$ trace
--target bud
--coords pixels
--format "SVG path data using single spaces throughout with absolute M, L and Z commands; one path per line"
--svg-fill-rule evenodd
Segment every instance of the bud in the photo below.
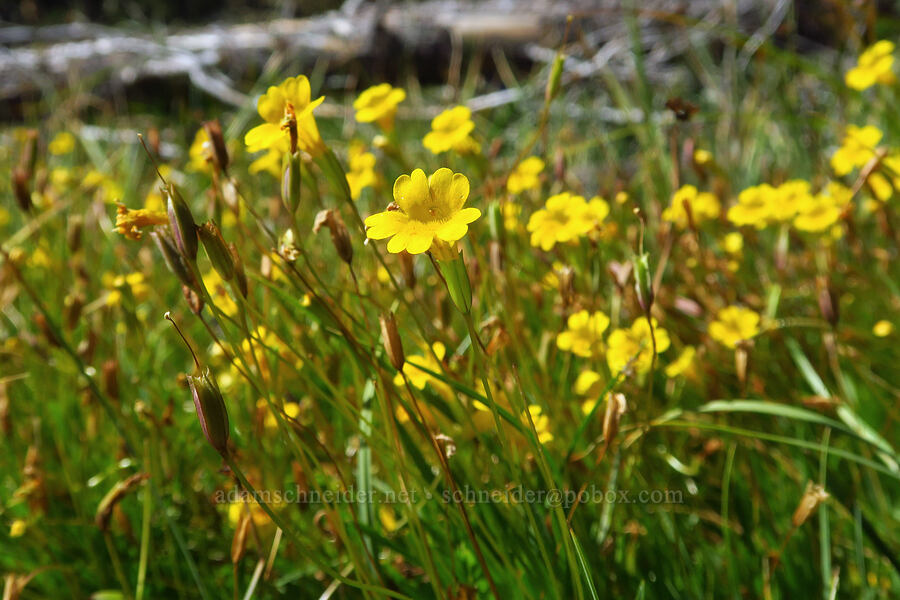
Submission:
M 201 295 L 192 287 L 186 285 L 182 285 L 182 289 L 183 295 L 189 307 L 194 314 L 200 315 L 205 305 L 205 303 Z
M 114 359 L 109 359 L 102 364 L 102 381 L 105 394 L 114 400 L 118 400 L 120 396 L 118 378 L 118 362 Z
M 555 55 L 555 57 L 551 67 L 550 73 L 545 91 L 545 103 L 550 103 L 559 92 L 563 69 L 566 56 L 560 52 Z
M 564 266 L 557 272 L 557 276 L 559 284 L 559 291 L 564 308 L 571 306 L 574 301 L 575 293 L 574 282 L 575 270 L 569 266 Z
M 72 254 L 76 253 L 80 249 L 82 244 L 83 218 L 81 215 L 71 215 L 68 219 L 66 237 L 67 246 Z
M 746 382 L 749 362 L 749 357 L 750 349 L 753 341 L 741 340 L 735 348 L 735 370 L 739 381 L 742 385 Z
M 164 190 L 168 196 L 167 205 L 167 211 L 169 220 L 176 246 L 186 260 L 192 263 L 196 260 L 198 249 L 198 243 L 197 228 L 189 207 L 174 185 L 170 182 Z
M 212 265 L 216 271 L 224 281 L 229 281 L 233 278 L 235 269 L 232 255 L 222 236 L 221 232 L 217 226 L 213 221 L 208 221 L 198 229 L 199 238 L 204 247 Z
M 607 395 L 607 403 L 602 426 L 605 447 L 608 448 L 617 434 L 621 418 L 627 410 L 627 404 L 625 396 L 620 393 L 611 393 Z
M 472 295 L 471 286 L 465 263 L 460 252 L 456 250 L 456 256 L 451 260 L 436 260 L 445 281 L 451 299 L 458 309 L 465 314 L 469 313 L 472 305 Z
M 649 313 L 653 303 L 654 299 L 649 263 L 649 253 L 644 253 L 639 256 L 635 255 L 633 258 L 633 262 L 635 277 L 635 288 L 639 304 L 642 309 L 645 313 Z
M 229 157 L 219 121 L 217 119 L 203 122 L 203 127 L 209 137 L 213 151 L 213 157 L 218 168 L 227 175 L 227 169 L 229 162 Z
M 492 237 L 495 240 L 500 240 L 504 230 L 504 220 L 501 208 L 500 203 L 496 201 L 492 201 L 489 205 L 487 210 L 488 216 L 489 229 Z
M 554 157 L 554 177 L 559 181 L 564 181 L 566 173 L 566 162 L 565 153 L 562 148 L 557 148 Z
M 65 326 L 69 331 L 76 327 L 81 316 L 84 305 L 84 297 L 78 292 L 72 292 L 65 297 L 64 302 L 63 314 Z
M 231 254 L 234 267 L 235 283 L 240 294 L 246 299 L 248 295 L 248 282 L 243 262 L 234 243 L 230 243 L 228 247 Z
M 286 153 L 283 158 L 283 169 L 281 194 L 284 205 L 292 216 L 299 206 L 301 198 L 301 165 L 300 152 L 295 153 Z
M 352 260 L 353 252 L 352 246 L 347 228 L 338 212 L 332 209 L 319 211 L 315 217 L 313 229 L 314 233 L 318 233 L 323 226 L 328 227 L 330 232 L 333 244 L 340 258 L 350 266 Z
M 208 368 L 200 377 L 187 376 L 198 418 L 204 435 L 210 444 L 224 457 L 227 452 L 227 443 L 229 435 L 229 425 L 227 413 L 223 397 Z
M 21 209 L 27 212 L 32 208 L 30 185 L 30 178 L 28 172 L 24 169 L 18 166 L 13 168 L 12 177 L 12 185 L 15 198 Z
M 818 302 L 820 310 L 824 319 L 833 327 L 837 325 L 839 318 L 839 300 L 837 295 L 834 291 L 830 278 L 826 276 L 819 276 L 816 281 L 818 290 Z
M 165 232 L 156 230 L 149 233 L 160 251 L 168 268 L 179 280 L 183 285 L 192 288 L 196 287 L 194 279 L 170 236 Z
M 396 370 L 401 371 L 405 362 L 405 358 L 401 339 L 398 330 L 393 312 L 381 313 L 379 318 L 383 343 L 387 354 L 392 365 Z
M 823 486 L 809 481 L 805 489 L 804 494 L 792 517 L 792 525 L 796 528 L 801 526 L 818 507 L 822 503 L 829 498 L 829 494 L 825 490 Z

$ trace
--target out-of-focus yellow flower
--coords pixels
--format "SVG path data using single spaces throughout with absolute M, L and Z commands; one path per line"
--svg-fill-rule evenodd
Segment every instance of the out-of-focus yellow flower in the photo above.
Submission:
M 884 320 L 879 320 L 873 327 L 873 334 L 877 337 L 886 337 L 892 334 L 894 330 L 894 325 L 890 321 Z
M 624 191 L 621 191 L 616 194 L 615 198 L 615 202 L 620 205 L 624 205 L 629 199 L 628 193 Z
M 398 373 L 394 379 L 394 384 L 398 386 L 404 386 L 404 374 L 413 387 L 421 390 L 425 388 L 429 383 L 433 389 L 443 397 L 447 398 L 453 395 L 452 389 L 444 382 L 418 367 L 439 373 L 443 370 L 439 362 L 444 359 L 446 352 L 445 346 L 440 342 L 434 342 L 431 347 L 435 355 L 429 352 L 408 356 L 402 370 L 402 374 Z
M 539 247 L 545 251 L 549 251 L 558 243 L 566 243 L 574 240 L 590 231 L 594 226 L 594 221 L 585 216 L 588 207 L 584 197 L 564 192 L 550 197 L 546 202 L 545 207 L 532 214 L 527 225 L 527 230 L 531 233 L 530 242 L 532 246 Z
M 266 122 L 250 130 L 246 135 L 244 140 L 249 152 L 256 152 L 274 147 L 278 144 L 290 139 L 288 123 L 295 119 L 296 123 L 298 148 L 314 157 L 321 155 L 325 149 L 313 115 L 313 110 L 323 102 L 324 96 L 312 101 L 309 81 L 303 74 L 287 79 L 278 86 L 271 86 L 258 102 L 258 112 Z
M 81 184 L 84 189 L 100 189 L 103 193 L 103 201 L 111 203 L 116 201 L 122 197 L 124 192 L 121 186 L 112 178 L 95 170 L 91 170 L 84 177 Z
M 597 397 L 600 392 L 603 388 L 603 378 L 599 373 L 588 369 L 579 373 L 574 385 L 574 390 L 577 395 L 584 396 Z
M 214 269 L 210 269 L 209 271 L 202 275 L 203 282 L 216 306 L 221 312 L 227 316 L 233 316 L 237 314 L 238 306 L 231 297 L 225 285 L 225 283 Z
M 393 508 L 384 504 L 379 507 L 378 511 L 379 521 L 386 532 L 392 533 L 400 527 L 400 523 Z
M 666 376 L 670 378 L 675 378 L 682 375 L 690 374 L 694 368 L 694 361 L 696 354 L 696 348 L 692 346 L 685 346 L 675 361 L 666 366 L 665 371 Z
M 602 197 L 596 196 L 588 201 L 584 210 L 578 218 L 584 222 L 583 227 L 587 229 L 588 234 L 594 239 L 599 236 L 593 235 L 601 230 L 603 224 L 610 211 L 609 204 Z
M 819 194 L 814 196 L 807 196 L 797 205 L 797 214 L 793 221 L 794 227 L 801 231 L 812 233 L 824 232 L 837 222 L 842 212 L 842 207 L 838 205 L 833 197 L 825 194 Z
M 362 92 L 353 104 L 358 122 L 376 122 L 385 132 L 393 129 L 397 106 L 401 102 L 406 99 L 406 92 L 401 88 L 395 88 L 386 82 L 371 87 Z
M 512 194 L 517 194 L 527 190 L 535 188 L 540 185 L 540 174 L 545 167 L 544 161 L 540 158 L 535 156 L 531 156 L 520 162 L 509 176 L 507 182 L 507 191 Z
M 522 206 L 515 202 L 508 200 L 501 205 L 501 213 L 503 217 L 504 227 L 507 231 L 513 232 L 519 230 L 521 226 L 520 217 L 522 210 Z
M 348 154 L 349 170 L 346 175 L 351 192 L 351 198 L 357 200 L 360 196 L 363 189 L 374 185 L 376 181 L 376 176 L 374 168 L 376 163 L 376 156 L 372 153 L 366 152 L 364 146 L 360 143 L 352 143 L 348 150 Z
M 278 427 L 277 417 L 268 409 L 268 402 L 262 398 L 257 401 L 257 408 L 263 408 L 266 410 L 264 422 L 264 428 L 271 430 L 276 430 Z M 285 415 L 291 419 L 296 419 L 300 415 L 301 409 L 299 404 L 295 402 L 285 402 L 283 406 L 283 411 Z
M 631 327 L 627 329 L 617 329 L 612 332 L 607 340 L 608 348 L 606 355 L 608 365 L 612 373 L 619 373 L 631 361 L 632 369 L 639 374 L 649 371 L 653 358 L 653 339 L 651 333 L 650 325 L 645 317 L 640 317 L 634 321 Z M 670 346 L 670 341 L 667 331 L 659 326 L 656 319 L 652 317 L 653 332 L 656 343 L 657 354 L 663 352 Z
M 709 326 L 709 334 L 715 340 L 730 348 L 735 348 L 739 342 L 751 339 L 759 333 L 760 315 L 751 309 L 737 306 L 730 306 L 719 310 L 716 319 Z
M 861 91 L 877 83 L 884 85 L 889 85 L 894 83 L 896 79 L 892 69 L 894 59 L 893 54 L 895 47 L 894 43 L 886 40 L 881 40 L 870 46 L 860 55 L 857 65 L 846 73 L 845 82 L 848 87 Z
M 54 155 L 62 155 L 70 153 L 75 149 L 76 139 L 72 133 L 65 131 L 58 133 L 48 145 L 49 152 Z
M 737 255 L 742 252 L 744 243 L 743 236 L 738 232 L 730 232 L 723 237 L 720 243 L 721 247 L 729 254 L 733 255 Z
M 54 187 L 59 188 L 65 187 L 72 181 L 73 177 L 72 170 L 66 167 L 57 167 L 50 170 L 50 181 Z
M 864 166 L 869 160 L 875 156 L 875 149 L 882 138 L 883 134 L 876 126 L 868 125 L 861 128 L 854 125 L 848 125 L 841 146 L 831 157 L 830 163 L 835 173 L 839 176 L 847 175 L 855 168 Z
M 538 405 L 531 404 L 527 409 L 537 435 L 539 443 L 544 444 L 551 441 L 555 438 L 550 430 L 550 422 L 549 417 L 544 414 L 542 408 Z
M 268 173 L 279 180 L 282 176 L 283 160 L 284 155 L 289 151 L 289 143 L 287 139 L 281 139 L 250 164 L 248 168 L 249 173 L 254 174 L 262 172 Z
M 162 213 L 166 212 L 166 203 L 158 189 L 153 188 L 145 197 L 143 209 L 158 213 Z
M 721 210 L 719 200 L 714 194 L 707 192 L 699 192 L 694 185 L 684 185 L 673 194 L 670 206 L 665 209 L 662 214 L 662 219 L 675 224 L 681 230 L 688 226 L 688 214 L 685 208 L 685 204 L 689 205 L 694 225 L 699 225 L 704 221 L 718 218 Z
M 471 110 L 464 106 L 456 106 L 440 113 L 431 121 L 431 131 L 424 137 L 423 142 L 426 148 L 434 154 L 438 154 L 453 149 L 465 148 L 468 143 L 469 134 L 474 130 L 474 123 L 471 119 Z
M 263 527 L 270 523 L 270 518 L 263 508 L 261 507 L 255 499 L 250 498 L 245 502 L 240 500 L 228 503 L 228 520 L 231 527 L 236 528 L 240 521 L 242 515 L 246 510 L 250 510 L 250 516 L 254 524 L 258 527 Z
M 603 332 L 608 328 L 610 321 L 608 316 L 602 312 L 598 311 L 590 313 L 586 310 L 582 310 L 569 316 L 567 323 L 567 329 L 557 335 L 557 345 L 560 350 L 569 351 L 579 356 L 587 358 L 597 358 L 602 352 L 603 345 L 602 338 Z
M 211 171 L 210 161 L 212 158 L 212 149 L 209 136 L 205 128 L 201 127 L 197 131 L 188 152 L 189 156 L 189 160 L 188 169 L 192 171 L 207 173 Z
M 713 156 L 711 152 L 707 150 L 703 149 L 696 149 L 694 152 L 693 157 L 695 164 L 700 166 L 704 166 L 712 162 Z
M 169 222 L 168 217 L 166 213 L 145 209 L 130 209 L 121 203 L 117 203 L 116 226 L 116 231 L 131 240 L 139 240 L 143 237 L 140 228 L 156 225 L 163 225 Z
M 127 290 L 135 300 L 142 300 L 148 296 L 150 289 L 150 285 L 146 282 L 144 274 L 140 272 L 134 272 L 117 276 L 111 273 L 105 273 L 102 278 L 103 286 L 110 289 L 105 298 L 105 304 L 108 306 L 114 306 L 121 303 L 124 293 Z
M 418 254 L 429 250 L 436 241 L 451 243 L 462 239 L 468 232 L 468 224 L 481 217 L 481 210 L 471 207 L 463 208 L 470 188 L 468 179 L 463 175 L 441 167 L 428 178 L 421 169 L 415 169 L 411 175 L 401 175 L 394 184 L 393 195 L 399 210 L 389 210 L 369 216 L 365 221 L 368 239 L 391 239 L 386 247 L 390 253 L 398 253 L 404 250 L 411 254 Z
M 21 519 L 14 519 L 10 525 L 9 538 L 17 538 L 23 536 L 27 529 L 27 525 L 25 521 Z
M 760 229 L 764 228 L 772 217 L 772 208 L 776 194 L 775 188 L 767 184 L 749 187 L 741 192 L 738 197 L 738 202 L 728 210 L 727 217 L 729 221 L 738 226 L 750 225 Z
M 809 182 L 798 179 L 788 181 L 778 186 L 771 198 L 772 203 L 770 213 L 773 220 L 781 222 L 788 222 L 792 220 L 799 210 L 800 206 L 812 199 Z

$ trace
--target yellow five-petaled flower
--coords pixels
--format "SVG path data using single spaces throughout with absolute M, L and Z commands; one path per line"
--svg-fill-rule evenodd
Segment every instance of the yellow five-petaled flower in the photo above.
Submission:
M 405 99 L 407 93 L 401 88 L 395 88 L 386 82 L 371 87 L 362 92 L 354 102 L 353 106 L 356 111 L 356 121 L 361 122 L 377 122 L 380 127 L 386 131 L 391 131 L 393 128 L 397 105 Z
M 325 148 L 313 116 L 313 110 L 324 101 L 324 96 L 312 101 L 309 81 L 303 74 L 293 78 L 289 78 L 277 86 L 271 86 L 264 95 L 259 98 L 257 107 L 260 115 L 266 122 L 250 130 L 244 138 L 249 152 L 256 152 L 277 146 L 291 137 L 291 130 L 295 128 L 297 135 L 297 145 L 299 149 L 315 157 L 321 155 Z
M 712 338 L 730 348 L 735 348 L 740 342 L 751 339 L 759 333 L 760 315 L 751 309 L 737 306 L 730 306 L 720 310 L 717 315 L 716 320 L 710 323 L 708 331 Z
M 895 82 L 895 76 L 892 70 L 894 60 L 893 53 L 895 47 L 894 43 L 886 40 L 881 40 L 866 49 L 859 57 L 857 66 L 846 73 L 845 78 L 846 84 L 853 89 L 861 91 L 877 83 L 889 85 Z
M 458 241 L 467 234 L 468 224 L 481 217 L 481 210 L 464 206 L 470 190 L 469 180 L 461 173 L 453 173 L 449 168 L 440 168 L 427 178 L 422 169 L 416 169 L 409 175 L 401 175 L 394 184 L 393 195 L 397 209 L 371 215 L 366 219 L 367 237 L 374 239 L 391 238 L 387 246 L 388 252 L 397 253 L 405 250 L 412 255 L 429 251 L 437 241 L 450 243 Z

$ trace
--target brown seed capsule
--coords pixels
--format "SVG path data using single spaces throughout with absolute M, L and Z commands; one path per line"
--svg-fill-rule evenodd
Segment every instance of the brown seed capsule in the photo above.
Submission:
M 137 473 L 124 480 L 117 482 L 109 492 L 104 496 L 99 505 L 95 517 L 95 523 L 102 532 L 107 530 L 114 510 L 118 504 L 125 496 L 136 488 L 144 481 L 151 476 L 147 473 Z
M 189 207 L 174 185 L 170 182 L 164 190 L 167 195 L 167 211 L 172 232 L 176 246 L 187 261 L 193 263 L 196 259 L 198 248 L 198 241 L 197 228 Z
M 332 209 L 328 209 L 319 212 L 315 217 L 313 229 L 314 233 L 318 233 L 323 226 L 329 228 L 333 244 L 339 257 L 350 266 L 352 260 L 353 252 L 352 246 L 347 228 L 338 212 Z
M 22 168 L 17 166 L 13 168 L 12 179 L 12 183 L 14 195 L 18 204 L 23 211 L 28 212 L 32 207 L 30 184 L 30 178 L 27 172 Z
M 574 281 L 575 272 L 573 268 L 569 266 L 565 266 L 557 271 L 557 275 L 559 284 L 559 292 L 564 308 L 570 307 L 574 301 L 575 294 Z
M 739 381 L 742 385 L 746 382 L 749 360 L 749 353 L 753 343 L 750 341 L 742 340 L 735 348 L 735 367 L 737 376 Z
M 205 303 L 201 295 L 193 288 L 182 284 L 182 289 L 183 295 L 190 309 L 196 315 L 200 315 L 205 305 Z
M 229 163 L 229 158 L 220 123 L 216 118 L 215 120 L 207 121 L 203 123 L 203 127 L 209 137 L 212 147 L 212 156 L 216 165 L 226 176 Z
M 65 326 L 70 331 L 76 327 L 81 316 L 85 299 L 78 291 L 67 295 L 64 300 L 63 315 Z
M 565 154 L 562 148 L 557 148 L 554 157 L 554 176 L 557 181 L 564 181 L 566 173 L 566 161 Z
M 208 221 L 201 226 L 198 230 L 199 238 L 203 245 L 213 267 L 224 281 L 229 281 L 234 277 L 235 269 L 233 257 L 217 225 L 212 221 Z
M 229 421 L 223 397 L 208 368 L 200 377 L 187 376 L 198 418 L 204 435 L 210 444 L 224 457 L 227 452 L 227 444 L 229 436 Z
M 118 365 L 117 359 L 109 359 L 102 364 L 102 378 L 103 388 L 106 395 L 115 400 L 119 400 Z
M 387 354 L 392 365 L 398 371 L 402 370 L 405 361 L 405 357 L 402 345 L 402 341 L 399 334 L 394 315 L 391 311 L 380 315 L 379 317 L 383 343 Z
M 607 403 L 604 415 L 602 429 L 604 440 L 604 445 L 608 448 L 617 435 L 621 418 L 627 410 L 627 404 L 625 396 L 620 393 L 610 393 L 607 397 Z
M 72 254 L 76 253 L 80 249 L 82 244 L 83 218 L 81 215 L 71 215 L 68 219 L 66 239 L 68 248 Z
M 823 486 L 811 482 L 808 482 L 803 495 L 792 517 L 792 525 L 796 528 L 801 526 L 820 505 L 829 498 L 829 494 L 825 490 Z
M 818 304 L 823 317 L 832 327 L 836 326 L 839 320 L 839 299 L 833 288 L 831 280 L 826 276 L 819 276 L 816 281 L 818 290 Z
M 159 249 L 169 270 L 176 276 L 183 285 L 192 288 L 196 288 L 196 283 L 175 244 L 174 240 L 165 232 L 158 230 L 150 233 L 151 237 L 154 241 Z

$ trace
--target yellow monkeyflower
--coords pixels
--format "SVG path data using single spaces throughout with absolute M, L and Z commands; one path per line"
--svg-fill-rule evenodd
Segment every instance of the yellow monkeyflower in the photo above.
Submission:
M 583 223 L 582 227 L 586 228 L 589 234 L 593 234 L 600 230 L 603 222 L 609 214 L 610 210 L 609 204 L 602 197 L 595 196 L 586 203 L 585 209 L 578 217 Z
M 163 225 L 169 222 L 167 214 L 164 212 L 147 209 L 130 209 L 120 202 L 117 203 L 116 226 L 116 231 L 131 240 L 141 240 L 142 234 L 139 228 L 156 225 Z
M 537 434 L 538 440 L 542 445 L 553 440 L 554 436 L 550 430 L 550 421 L 548 416 L 544 414 L 542 408 L 538 405 L 531 404 L 527 408 L 532 423 Z M 526 423 L 527 425 L 527 416 Z
M 346 176 L 351 192 L 351 198 L 357 200 L 360 196 L 363 189 L 374 185 L 376 181 L 376 175 L 374 169 L 376 161 L 375 155 L 369 152 L 366 152 L 364 146 L 360 143 L 354 143 L 349 146 L 348 153 L 349 170 Z
M 447 350 L 442 342 L 434 342 L 431 347 L 434 353 L 425 352 L 421 355 L 415 355 L 407 356 L 401 373 L 397 374 L 394 379 L 394 384 L 398 386 L 404 386 L 404 375 L 413 387 L 422 390 L 429 383 L 435 391 L 445 398 L 453 396 L 452 389 L 445 383 L 422 369 L 440 373 L 443 370 L 439 361 L 443 361 Z
M 631 368 L 638 373 L 644 373 L 650 370 L 653 358 L 653 339 L 655 338 L 657 354 L 663 352 L 670 346 L 670 341 L 667 331 L 659 326 L 656 319 L 652 317 L 653 334 L 651 339 L 651 329 L 646 317 L 640 317 L 627 329 L 617 329 L 612 332 L 607 340 L 608 348 L 606 355 L 608 365 L 612 373 L 617 374 L 631 362 Z
M 532 246 L 539 247 L 545 251 L 549 251 L 558 243 L 564 243 L 572 241 L 585 234 L 594 227 L 594 220 L 584 217 L 588 207 L 585 198 L 566 192 L 549 197 L 545 204 L 545 208 L 539 210 L 532 214 L 527 225 L 527 229 L 531 234 L 530 242 Z
M 744 243 L 743 236 L 738 232 L 732 232 L 725 235 L 720 242 L 721 247 L 725 250 L 726 253 L 733 255 L 738 255 L 742 252 Z
M 864 166 L 875 154 L 876 147 L 882 138 L 883 134 L 876 126 L 868 125 L 861 128 L 854 125 L 847 125 L 841 147 L 831 156 L 830 163 L 835 173 L 839 176 L 847 175 L 855 168 Z
M 730 348 L 735 348 L 739 342 L 753 338 L 760 332 L 760 315 L 753 310 L 737 306 L 729 306 L 718 311 L 716 319 L 710 324 L 708 330 L 711 337 L 715 340 Z
M 665 368 L 665 375 L 670 378 L 675 378 L 682 375 L 687 375 L 692 373 L 694 369 L 694 361 L 696 354 L 696 348 L 692 346 L 685 346 L 682 350 L 678 357 Z
M 48 145 L 49 152 L 54 155 L 62 155 L 67 154 L 73 151 L 76 143 L 74 135 L 66 131 L 58 133 Z
M 27 525 L 25 521 L 21 519 L 14 519 L 10 525 L 9 538 L 17 538 L 23 536 L 27 529 Z
M 750 225 L 760 229 L 764 228 L 772 216 L 772 208 L 776 191 L 773 187 L 767 184 L 750 187 L 740 192 L 737 203 L 728 210 L 727 217 L 729 221 L 738 226 Z
M 773 220 L 781 222 L 790 222 L 798 212 L 801 206 L 812 198 L 809 182 L 798 179 L 788 181 L 775 188 L 775 193 L 771 195 L 770 201 L 771 201 L 770 213 Z
M 248 170 L 250 174 L 265 172 L 280 180 L 283 175 L 283 163 L 284 155 L 289 152 L 290 144 L 288 138 L 282 138 L 249 165 Z
M 894 330 L 894 325 L 890 321 L 884 320 L 879 320 L 873 327 L 873 334 L 877 337 L 886 337 L 892 334 Z
M 313 115 L 313 110 L 324 101 L 324 95 L 311 102 L 310 82 L 303 74 L 292 78 L 288 78 L 278 86 L 270 86 L 265 94 L 259 98 L 257 106 L 258 112 L 265 122 L 249 131 L 245 136 L 245 142 L 250 152 L 256 152 L 274 147 L 284 140 L 290 140 L 289 123 L 295 120 L 296 126 L 298 148 L 314 157 L 321 155 L 325 149 Z
M 711 152 L 707 150 L 698 148 L 694 151 L 693 155 L 693 159 L 695 163 L 699 166 L 704 166 L 712 162 L 713 156 Z
M 130 292 L 132 298 L 139 301 L 146 297 L 151 289 L 148 283 L 146 283 L 144 273 L 136 272 L 123 275 L 115 275 L 111 273 L 105 273 L 102 278 L 103 286 L 110 289 L 105 298 L 105 304 L 108 306 L 113 306 L 121 304 L 123 296 L 126 292 Z
M 608 328 L 610 321 L 608 316 L 602 312 L 598 311 L 590 313 L 586 310 L 582 310 L 569 316 L 567 322 L 567 330 L 557 335 L 557 345 L 560 350 L 569 351 L 579 356 L 587 358 L 597 358 L 602 351 L 602 334 Z
M 894 59 L 893 54 L 895 47 L 894 43 L 886 40 L 881 40 L 870 46 L 860 55 L 857 65 L 845 74 L 845 82 L 848 87 L 860 91 L 864 90 L 877 83 L 885 85 L 893 84 L 896 79 L 892 69 Z
M 579 373 L 574 385 L 574 390 L 577 395 L 582 396 L 596 397 L 603 388 L 603 378 L 599 373 L 588 369 Z
M 262 398 L 257 401 L 257 408 L 265 411 L 264 423 L 264 427 L 269 430 L 276 430 L 278 427 L 278 420 L 274 413 L 268 409 L 268 402 Z M 301 412 L 301 408 L 299 404 L 295 402 L 284 402 L 283 407 L 283 412 L 286 417 L 290 419 L 297 419 Z
M 210 161 L 212 154 L 211 142 L 208 133 L 204 127 L 200 127 L 197 131 L 188 152 L 189 158 L 188 170 L 206 173 L 211 171 Z
M 377 122 L 380 127 L 386 131 L 392 131 L 398 103 L 406 99 L 406 92 L 401 88 L 395 88 L 386 82 L 364 90 L 354 102 L 353 106 L 356 111 L 356 120 L 361 123 L 370 122 Z
M 707 192 L 699 192 L 694 185 L 684 185 L 673 194 L 671 205 L 662 212 L 662 219 L 675 224 L 681 230 L 688 226 L 688 214 L 685 208 L 686 203 L 690 208 L 693 224 L 698 225 L 704 221 L 718 218 L 721 210 L 719 200 L 714 194 Z
M 521 205 L 510 200 L 508 200 L 501 204 L 501 213 L 504 223 L 504 228 L 508 231 L 515 231 L 519 230 L 521 226 L 519 218 L 522 211 L 522 207 Z
M 464 106 L 456 106 L 440 113 L 431 121 L 431 131 L 423 138 L 423 145 L 435 155 L 453 149 L 465 149 L 469 143 L 469 135 L 474 129 L 474 123 L 471 119 L 471 110 Z
M 535 188 L 540 185 L 540 180 L 539 176 L 545 167 L 544 161 L 540 158 L 535 156 L 531 156 L 520 162 L 509 176 L 507 182 L 507 191 L 512 194 L 517 194 L 527 190 Z
M 368 239 L 391 239 L 386 247 L 390 253 L 398 253 L 404 250 L 411 254 L 427 252 L 435 242 L 456 242 L 467 234 L 468 224 L 481 217 L 481 210 L 471 207 L 463 208 L 469 193 L 470 187 L 468 179 L 460 173 L 453 173 L 449 168 L 440 168 L 427 178 L 422 169 L 415 169 L 411 175 L 400 175 L 393 186 L 393 197 L 399 210 L 389 210 L 369 216 L 365 221 Z

